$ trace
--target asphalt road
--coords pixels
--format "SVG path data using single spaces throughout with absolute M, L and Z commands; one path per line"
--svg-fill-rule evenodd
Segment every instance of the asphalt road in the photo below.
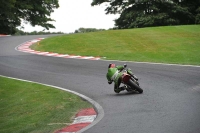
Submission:
M 108 86 L 106 78 L 107 67 L 110 62 L 114 62 L 118 65 L 123 65 L 125 62 L 103 61 L 97 61 L 74 59 L 69 59 L 43 56 L 20 52 L 15 50 L 15 47 L 26 41 L 42 37 L 48 37 L 46 36 L 23 36 L 15 37 L 10 37 L 0 37 L 0 75 L 29 80 L 42 83 L 58 86 L 72 90 L 87 96 L 99 103 L 104 108 L 104 117 L 95 125 L 84 132 L 89 133 L 200 133 L 200 67 L 182 66 L 161 65 L 141 63 L 136 63 L 126 62 L 139 79 L 141 87 L 145 90 L 143 94 L 132 94 L 125 92 L 116 95 L 113 90 L 113 84 Z

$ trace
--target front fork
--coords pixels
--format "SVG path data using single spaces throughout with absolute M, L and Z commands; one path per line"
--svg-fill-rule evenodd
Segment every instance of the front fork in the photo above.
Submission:
M 133 81 L 134 82 L 139 86 L 140 86 L 139 83 L 135 78 L 131 77 L 131 78 Z
M 135 81 L 136 81 L 137 84 L 138 82 L 138 86 L 139 85 L 138 81 L 137 83 L 138 79 L 132 72 L 130 68 L 128 68 L 127 71 L 128 74 L 131 75 L 132 79 Z
M 134 82 L 139 86 L 138 78 L 133 74 L 130 68 L 128 68 L 128 69 L 124 71 L 128 72 L 126 73 L 130 75 L 132 81 Z M 128 91 L 128 92 L 131 91 L 133 90 L 129 87 L 129 86 L 124 83 L 123 82 L 124 86 L 124 89 Z

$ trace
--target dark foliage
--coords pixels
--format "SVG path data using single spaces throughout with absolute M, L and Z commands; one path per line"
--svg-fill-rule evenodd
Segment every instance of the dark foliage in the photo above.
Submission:
M 52 24 L 48 23 L 51 21 L 55 21 L 50 18 L 50 14 L 55 10 L 52 10 L 59 7 L 58 0 L 1 0 L 0 9 L 0 33 L 3 34 L 13 34 L 17 31 L 16 27 L 21 25 L 22 21 L 28 22 L 33 26 L 38 25 L 44 27 L 45 29 L 54 28 L 55 28 Z
M 200 22 L 200 0 L 93 0 L 92 5 L 98 5 L 104 3 L 109 3 L 109 6 L 105 9 L 107 14 L 114 14 L 119 13 L 120 17 L 117 19 L 115 21 L 116 28 L 120 29 L 131 28 L 136 28 L 154 26 L 159 26 L 176 25 L 195 24 L 199 24 Z

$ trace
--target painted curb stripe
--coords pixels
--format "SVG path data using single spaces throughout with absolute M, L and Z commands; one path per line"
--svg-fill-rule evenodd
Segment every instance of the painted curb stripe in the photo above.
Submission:
M 40 55 L 44 55 L 50 53 L 48 52 L 41 52 L 36 54 Z
M 57 131 L 56 133 L 75 133 L 85 127 L 89 125 L 91 123 L 80 123 L 78 124 L 73 124 L 67 127 L 62 129 L 62 130 Z
M 55 132 L 56 133 L 77 133 L 75 132 L 79 131 L 90 124 L 96 119 L 97 115 L 96 111 L 92 108 L 87 108 L 89 109 L 84 109 L 80 111 L 77 113 L 75 118 L 74 119 L 73 123 L 66 127 L 62 129 Z
M 80 116 L 75 118 L 73 123 L 71 124 L 85 123 L 89 123 L 87 122 L 91 123 L 95 120 L 96 116 L 97 115 L 93 115 L 89 116 Z
M 96 115 L 96 111 L 92 108 L 88 108 L 90 109 L 86 109 L 79 111 L 76 115 L 76 117 L 82 116 L 95 115 Z
M 10 36 L 12 35 L 8 35 L 0 34 L 0 37 L 9 36 Z
M 102 59 L 100 57 L 84 56 L 74 55 L 62 54 L 47 52 L 36 51 L 29 48 L 31 45 L 42 40 L 43 39 L 45 38 L 39 38 L 37 39 L 33 39 L 35 40 L 28 41 L 20 45 L 16 48 L 18 51 L 25 52 L 33 54 L 41 55 L 46 56 L 58 57 L 62 58 L 66 58 L 81 59 L 94 60 L 98 60 Z

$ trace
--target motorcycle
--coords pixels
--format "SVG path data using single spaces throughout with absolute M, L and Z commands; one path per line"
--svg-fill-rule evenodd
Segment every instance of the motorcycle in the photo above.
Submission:
M 121 82 L 124 86 L 124 89 L 127 89 L 125 90 L 129 92 L 136 91 L 140 93 L 143 93 L 143 90 L 140 86 L 138 81 L 134 76 L 132 73 L 130 67 L 129 69 L 125 69 L 125 67 L 121 72 L 123 73 Z

